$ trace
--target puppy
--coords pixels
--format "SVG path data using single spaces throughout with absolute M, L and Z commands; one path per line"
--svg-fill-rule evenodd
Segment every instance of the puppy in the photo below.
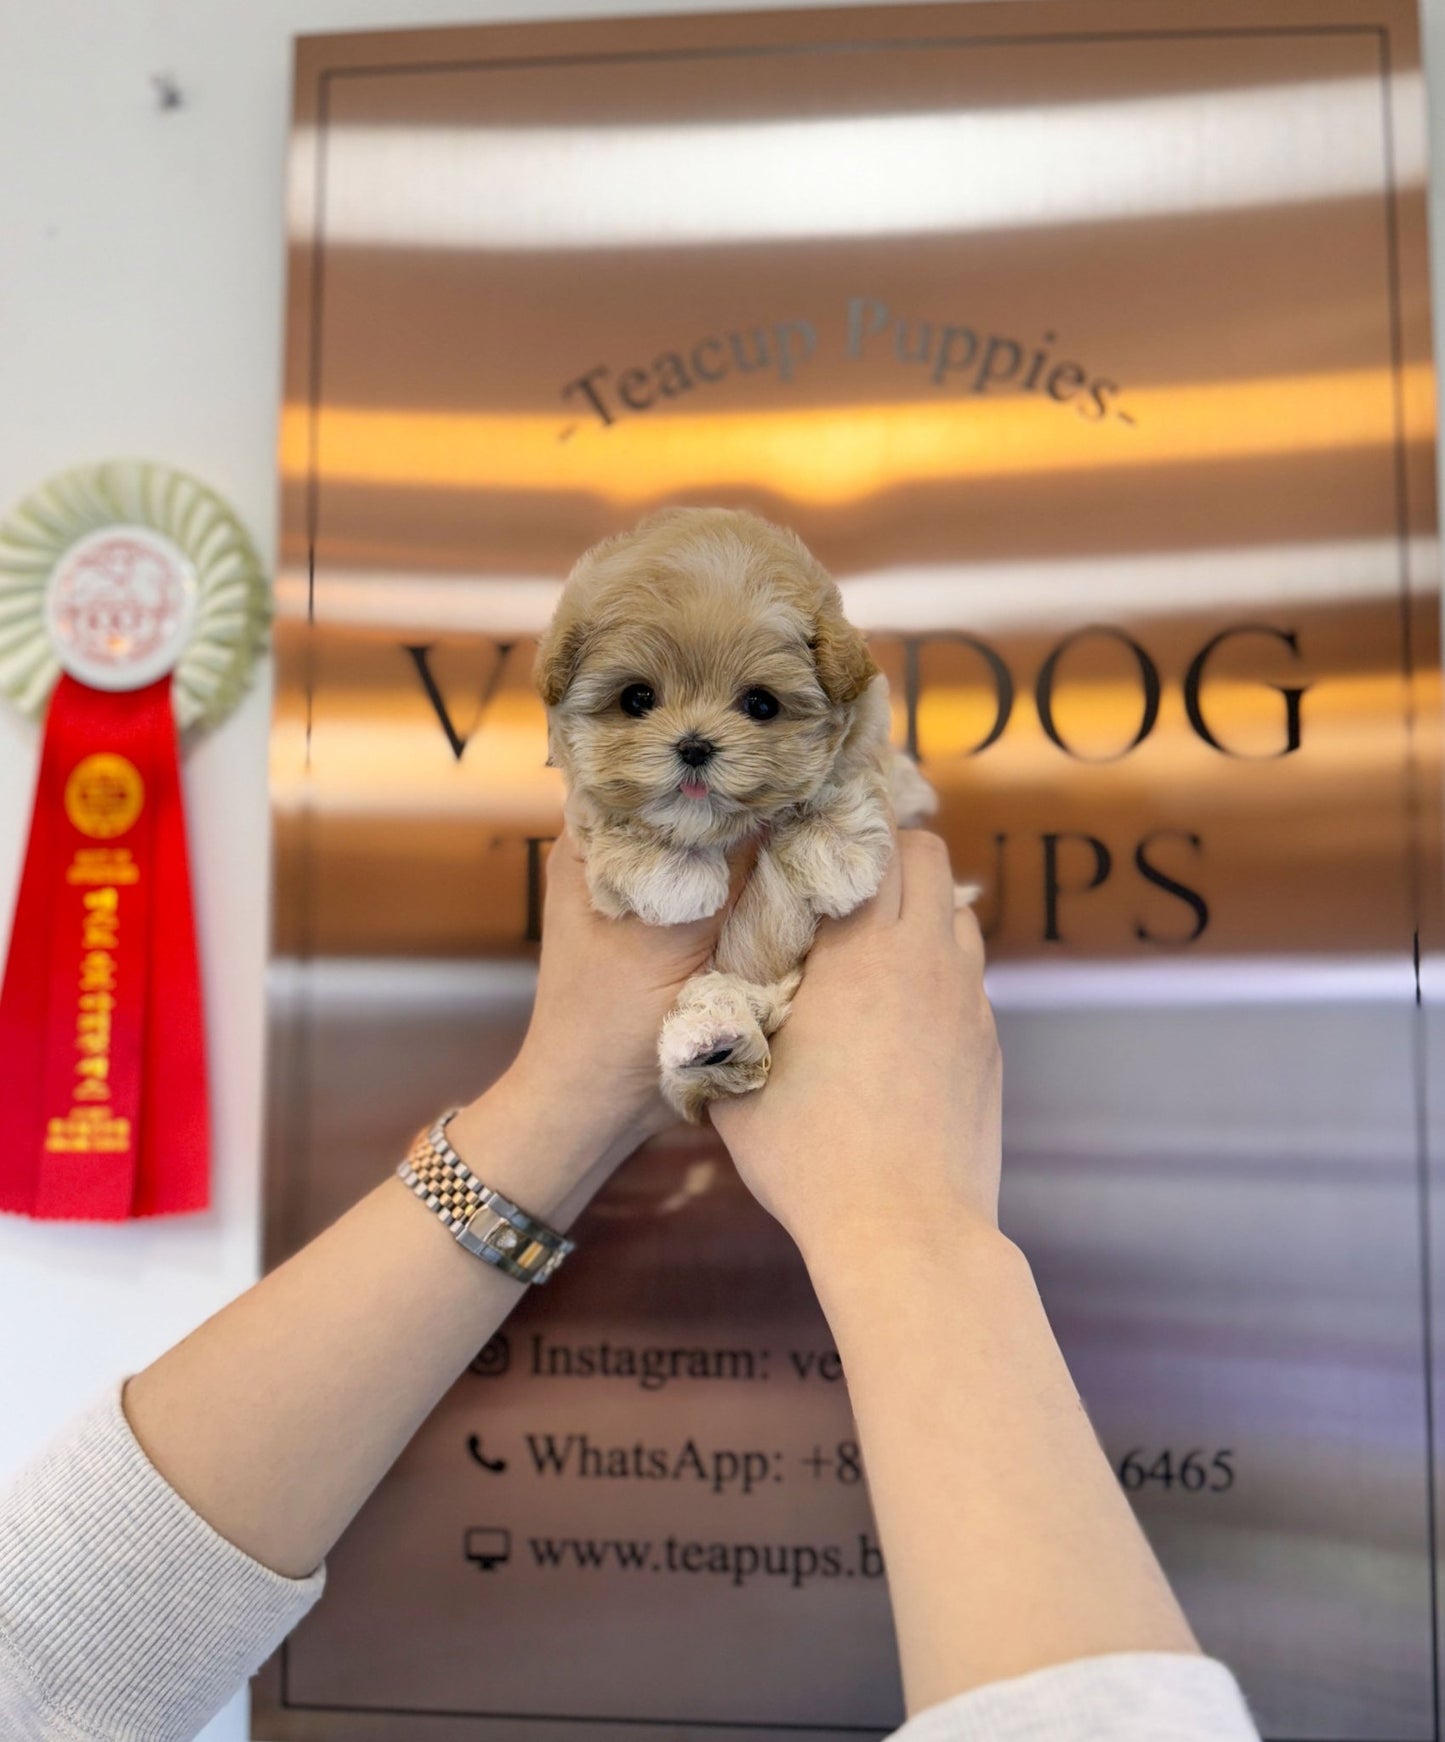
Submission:
M 912 822 L 936 808 L 936 797 L 911 760 L 890 748 L 888 689 L 826 571 L 795 534 L 744 510 L 669 507 L 593 547 L 576 562 L 539 649 L 534 677 L 548 713 L 550 759 L 565 776 L 567 819 L 583 857 L 593 905 L 609 917 L 633 912 L 652 925 L 697 921 L 722 909 L 729 895 L 728 851 L 752 836 L 759 841 L 754 870 L 723 924 L 712 963 L 687 984 L 659 1034 L 660 1085 L 671 1107 L 695 1123 L 710 1100 L 759 1088 L 771 1067 L 768 1038 L 784 1021 L 820 916 L 842 917 L 876 892 L 892 849 L 892 822 Z

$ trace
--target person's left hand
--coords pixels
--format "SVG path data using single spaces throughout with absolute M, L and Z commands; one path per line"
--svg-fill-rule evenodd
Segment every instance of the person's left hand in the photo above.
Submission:
M 707 964 L 727 910 L 700 922 L 670 926 L 648 926 L 635 916 L 608 919 L 591 908 L 577 843 L 565 829 L 548 854 L 538 983 L 530 1025 L 516 1060 L 491 1091 L 455 1117 L 448 1133 L 465 1159 L 471 1134 L 480 1136 L 487 1112 L 504 1104 L 533 1144 L 567 1152 L 579 1162 L 616 1164 L 646 1139 L 674 1121 L 658 1090 L 657 1036 L 684 982 Z M 746 856 L 735 870 L 733 899 L 745 878 Z

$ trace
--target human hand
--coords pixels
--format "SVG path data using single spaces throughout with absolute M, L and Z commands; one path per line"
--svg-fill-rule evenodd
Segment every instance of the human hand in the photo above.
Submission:
M 500 1107 L 531 1152 L 559 1158 L 578 1175 L 600 1162 L 608 1169 L 673 1120 L 658 1091 L 657 1035 L 683 984 L 709 960 L 727 909 L 698 922 L 665 926 L 648 925 L 634 915 L 611 919 L 595 911 L 588 895 L 584 865 L 572 835 L 564 829 L 548 856 L 538 983 L 528 1032 L 514 1063 L 486 1095 L 456 1116 L 448 1133 L 461 1154 L 480 1153 Z M 733 873 L 733 897 L 741 886 L 749 857 L 744 853 Z M 532 1207 L 540 1209 L 538 1189 L 523 1180 L 517 1192 L 532 1190 Z
M 983 989 L 984 949 L 973 911 L 956 911 L 946 846 L 931 832 L 901 832 L 895 852 L 876 896 L 842 921 L 822 921 L 789 1017 L 773 1041 L 773 1068 L 767 1085 L 753 1093 L 712 1103 L 710 1116 L 753 1195 L 789 1230 L 808 1259 L 888 1241 L 904 1249 L 955 1236 L 960 1222 L 996 1229 L 1000 1150 L 1001 1064 L 992 1014 Z

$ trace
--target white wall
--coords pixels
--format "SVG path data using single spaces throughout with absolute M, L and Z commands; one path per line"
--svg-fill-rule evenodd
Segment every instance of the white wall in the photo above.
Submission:
M 148 457 L 193 471 L 229 498 L 269 558 L 275 543 L 274 435 L 280 367 L 283 278 L 282 167 L 288 115 L 291 33 L 356 27 L 704 9 L 681 0 L 544 4 L 387 0 L 0 0 L 0 508 L 65 466 L 110 457 Z M 134 1370 L 252 1281 L 258 1266 L 263 961 L 267 938 L 266 675 L 237 714 L 193 754 L 186 772 L 213 1062 L 216 1208 L 205 1217 L 101 1227 L 35 1224 L 0 1218 L 0 1474 L 17 1463 L 115 1375 Z M 39 736 L 0 703 L 0 917 L 11 911 L 28 818 Z M 1434 67 L 1445 68 L 1445 0 L 1424 0 Z M 206 1732 L 207 1742 L 238 1742 L 246 1728 L 240 1699 Z M 171 74 L 184 94 L 180 109 L 161 109 L 153 82 Z M 1445 210 L 1436 191 L 1436 279 L 1441 280 Z M 1445 143 L 1435 126 L 1436 189 L 1445 189 Z M 1445 117 L 1445 72 L 1431 81 Z

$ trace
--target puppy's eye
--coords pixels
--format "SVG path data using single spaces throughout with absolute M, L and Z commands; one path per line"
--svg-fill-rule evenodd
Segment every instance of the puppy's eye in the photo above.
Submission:
M 644 683 L 633 683 L 624 688 L 619 697 L 619 704 L 623 711 L 631 716 L 640 718 L 652 710 L 657 702 L 652 688 Z
M 760 687 L 754 687 L 747 690 L 741 697 L 738 705 L 747 716 L 756 721 L 762 722 L 774 718 L 780 712 L 780 702 L 770 691 Z

